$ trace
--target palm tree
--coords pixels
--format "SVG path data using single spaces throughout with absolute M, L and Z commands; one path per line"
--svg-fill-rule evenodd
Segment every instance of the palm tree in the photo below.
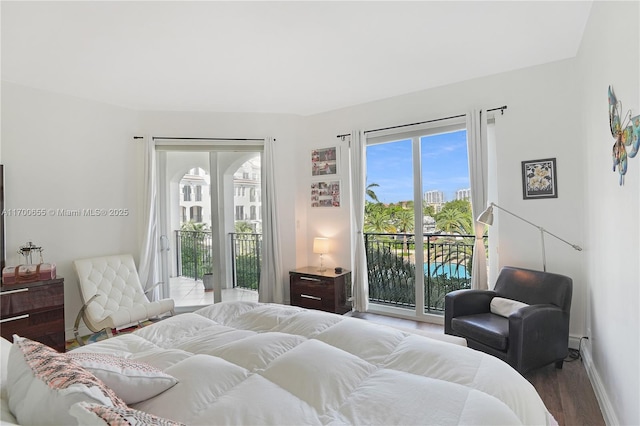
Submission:
M 365 191 L 366 195 L 367 196 L 377 203 L 379 203 L 378 197 L 377 196 L 373 190 L 371 188 L 375 187 L 379 187 L 380 186 L 376 183 L 372 183 L 367 186 Z
M 375 209 L 377 210 L 372 210 L 365 216 L 364 231 L 368 233 L 390 233 L 395 231 L 395 227 L 390 223 L 390 218 L 383 210 Z
M 404 233 L 408 233 L 414 231 L 414 216 L 411 210 L 401 210 L 395 214 L 394 222 L 396 227 L 399 232 Z
M 470 235 L 468 234 L 472 233 L 472 223 L 471 216 L 465 212 L 455 208 L 448 209 L 443 209 L 436 217 L 436 226 L 440 231 L 450 234 Z
M 454 264 L 458 266 L 464 265 L 470 272 L 472 264 L 474 238 L 475 233 L 470 205 L 467 201 L 456 200 L 458 201 L 446 203 L 441 212 L 436 215 L 436 225 L 438 229 L 446 233 L 466 236 L 461 239 L 459 238 L 452 242 L 448 249 L 443 251 L 441 259 L 442 263 Z
M 407 233 L 413 232 L 414 228 L 414 216 L 411 210 L 401 210 L 395 214 L 394 221 L 396 227 L 399 232 L 403 234 L 403 252 L 408 253 L 407 240 Z

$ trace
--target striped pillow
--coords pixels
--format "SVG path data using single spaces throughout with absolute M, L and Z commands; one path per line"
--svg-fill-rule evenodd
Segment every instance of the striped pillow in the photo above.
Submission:
M 117 407 L 126 407 L 125 402 L 95 376 L 65 355 L 37 342 L 14 335 L 14 343 L 10 351 L 7 382 L 7 389 L 9 408 L 20 424 L 38 425 L 43 424 L 74 424 L 74 419 L 69 413 L 70 407 L 75 403 L 84 401 Z

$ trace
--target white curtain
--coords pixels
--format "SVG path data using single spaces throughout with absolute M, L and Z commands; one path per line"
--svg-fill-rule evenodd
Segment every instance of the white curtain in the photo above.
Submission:
M 284 303 L 284 289 L 282 269 L 282 260 L 277 222 L 277 206 L 275 174 L 277 169 L 275 162 L 275 140 L 267 138 L 264 145 L 264 158 L 262 164 L 262 195 L 263 215 L 262 266 L 259 287 L 259 301 L 267 303 Z
M 353 300 L 352 302 L 353 310 L 361 312 L 367 312 L 369 300 L 367 268 L 365 246 L 363 235 L 366 180 L 366 139 L 363 131 L 356 130 L 351 133 L 350 149 L 351 193 L 352 200 L 351 205 L 352 243 L 352 263 L 353 267 L 352 276 L 353 283 L 352 292 Z
M 144 215 L 142 246 L 140 254 L 140 263 L 138 269 L 140 280 L 142 285 L 145 290 L 152 288 L 159 280 L 159 256 L 157 220 L 157 186 L 156 157 L 155 144 L 152 138 L 147 137 L 143 142 L 144 146 L 144 161 L 143 165 L 144 181 L 144 201 L 143 209 Z M 151 292 L 147 294 L 148 298 L 153 301 L 160 299 L 160 285 Z
M 486 111 L 480 110 L 473 110 L 466 115 L 467 126 L 467 137 L 469 161 L 469 167 L 471 187 L 472 211 L 476 236 L 473 251 L 473 262 L 471 274 L 471 289 L 488 289 L 487 274 L 486 251 L 483 238 L 485 226 L 475 220 L 487 206 L 488 190 L 488 159 L 487 136 L 487 120 Z

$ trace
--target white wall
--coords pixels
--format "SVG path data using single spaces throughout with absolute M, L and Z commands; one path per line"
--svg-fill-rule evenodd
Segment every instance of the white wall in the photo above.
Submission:
M 65 278 L 65 322 L 68 330 L 72 328 L 74 319 L 81 305 L 77 281 L 71 262 L 75 259 L 97 255 L 129 252 L 138 255 L 138 211 L 139 183 L 136 171 L 140 166 L 137 156 L 136 143 L 132 140 L 137 124 L 137 114 L 133 111 L 2 82 L 2 162 L 5 167 L 5 207 L 13 209 L 46 209 L 48 214 L 43 217 L 6 216 L 7 265 L 23 263 L 20 255 L 16 254 L 18 247 L 30 241 L 44 248 L 44 261 L 57 263 L 57 274 Z M 53 215 L 49 209 L 96 209 L 125 208 L 131 213 L 124 217 L 62 217 Z
M 372 129 L 461 114 L 473 107 L 491 108 L 507 105 L 504 116 L 498 116 L 496 125 L 497 197 L 493 201 L 579 245 L 583 243 L 583 144 L 577 136 L 579 103 L 577 97 L 577 86 L 574 80 L 575 61 L 568 60 L 474 80 L 321 114 L 308 119 L 308 137 L 298 151 L 302 164 L 308 164 L 309 151 L 313 148 L 337 145 L 342 149 L 341 170 L 347 171 L 347 146 L 336 135 L 348 133 L 353 129 Z M 343 206 L 339 209 L 310 208 L 308 202 L 298 204 L 297 217 L 307 217 L 306 240 L 299 243 L 310 257 L 312 236 L 323 235 L 331 237 L 336 251 L 328 256 L 328 264 L 348 265 L 350 260 L 348 187 L 344 189 Z M 531 226 L 496 212 L 499 221 L 490 230 L 490 239 L 498 238 L 499 267 L 507 265 L 542 269 L 539 231 Z M 546 238 L 547 270 L 573 277 L 574 290 L 570 330 L 572 336 L 584 335 L 584 303 L 586 291 L 583 254 L 560 242 Z M 559 197 L 554 199 L 522 200 L 521 161 L 550 157 L 557 158 Z M 311 180 L 307 167 L 297 176 L 303 189 L 300 196 L 308 200 L 308 186 Z M 343 184 L 348 182 L 348 174 L 342 173 Z
M 625 113 L 631 108 L 635 116 L 640 113 L 640 4 L 636 2 L 594 2 L 577 60 L 582 118 L 576 131 L 584 157 L 585 237 L 586 283 L 588 287 L 586 333 L 590 338 L 586 345 L 585 357 L 589 373 L 608 424 L 640 425 L 640 364 L 639 360 L 640 318 L 638 313 L 640 304 L 640 156 L 628 160 L 628 169 L 623 187 L 618 185 L 618 172 L 612 172 L 611 150 L 614 140 L 609 130 L 607 92 L 608 86 L 612 85 Z

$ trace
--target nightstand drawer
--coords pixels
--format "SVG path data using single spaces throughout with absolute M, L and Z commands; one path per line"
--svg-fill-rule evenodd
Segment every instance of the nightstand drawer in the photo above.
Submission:
M 324 298 L 331 298 L 333 295 L 333 283 L 329 283 L 321 281 L 317 282 L 306 282 L 302 279 L 296 279 L 291 282 L 291 287 L 295 293 L 305 293 L 309 295 Z
M 334 300 L 333 291 L 333 284 L 328 284 L 324 282 L 306 282 L 303 280 L 295 280 L 290 284 L 292 304 L 298 306 L 312 309 L 316 309 L 328 311 L 333 311 Z
M 0 328 L 2 337 L 11 341 L 13 333 L 43 343 L 61 352 L 65 350 L 64 296 L 64 281 L 61 277 L 53 280 L 30 283 L 3 286 L 0 295 Z
M 3 291 L 0 296 L 1 310 L 2 308 L 1 317 L 4 318 L 31 312 L 35 312 L 63 306 L 64 302 L 64 294 L 59 285 L 51 284 L 53 285 L 45 285 L 38 287 L 30 287 L 13 290 Z
M 290 271 L 290 300 L 292 305 L 312 309 L 316 309 L 341 314 L 347 312 L 351 308 L 346 304 L 345 283 L 350 284 L 350 273 L 347 271 L 341 274 L 334 274 L 333 271 L 326 271 L 320 272 L 313 268 L 309 267 L 299 269 L 294 271 Z

